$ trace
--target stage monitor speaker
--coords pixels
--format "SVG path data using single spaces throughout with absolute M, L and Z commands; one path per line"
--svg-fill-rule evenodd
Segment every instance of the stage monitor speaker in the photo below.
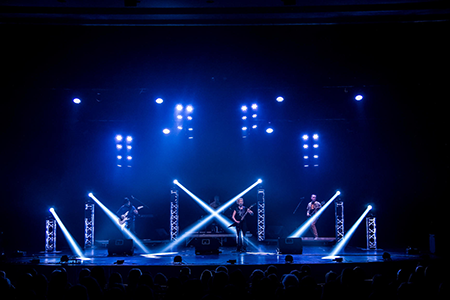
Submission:
M 278 237 L 278 252 L 282 254 L 302 254 L 303 250 L 303 246 L 302 239 L 303 238 Z
M 110 239 L 108 245 L 108 255 L 111 256 L 132 256 L 134 251 L 133 246 L 133 240 L 131 239 Z
M 219 240 L 216 238 L 195 238 L 192 244 L 194 245 L 195 249 L 195 254 L 198 255 L 215 254 L 219 254 L 220 252 L 219 250 L 220 244 Z

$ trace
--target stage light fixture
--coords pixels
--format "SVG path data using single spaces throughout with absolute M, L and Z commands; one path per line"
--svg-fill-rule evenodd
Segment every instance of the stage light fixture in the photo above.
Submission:
M 241 106 L 241 110 L 244 112 L 245 112 L 249 109 L 248 108 L 246 105 L 242 105 L 244 106 Z
M 132 156 L 127 156 L 127 160 L 132 160 Z
M 168 128 L 164 128 L 166 129 L 163 129 L 163 133 L 167 135 L 171 132 L 170 131 Z
M 82 101 L 78 98 L 74 98 L 73 101 L 73 103 L 78 104 L 82 103 L 80 102 Z
M 373 207 L 369 204 L 366 209 L 363 213 L 350 229 L 341 240 L 333 249 L 329 256 L 324 257 L 323 259 L 334 259 L 339 252 L 345 247 L 351 238 L 358 226 Z
M 242 130 L 245 131 L 248 129 L 245 125 L 243 128 L 242 126 Z
M 252 126 L 252 129 L 256 129 L 257 127 L 256 123 L 255 125 Z
M 319 147 L 318 144 L 314 144 L 313 147 L 314 148 L 318 148 Z
M 318 155 L 316 155 L 312 156 L 316 159 L 318 158 Z
M 253 114 L 252 117 L 253 118 L 257 118 L 257 114 Z
M 183 109 L 183 105 L 179 104 L 177 105 L 176 106 L 176 110 L 178 111 L 182 111 Z
M 188 128 L 188 131 L 193 131 L 193 128 Z
M 363 99 L 363 95 L 359 94 L 355 96 L 355 100 L 357 101 L 361 101 Z
M 314 140 L 318 140 L 319 137 L 318 134 L 314 134 L 313 137 Z
M 154 101 L 158 104 L 162 104 L 163 103 L 163 99 L 162 98 L 158 98 Z
M 280 96 L 276 98 L 276 101 L 279 102 L 283 102 L 284 100 L 284 98 Z
M 116 146 L 117 150 L 120 150 L 124 147 L 120 144 L 117 144 Z
M 166 252 L 175 247 L 182 242 L 187 238 L 194 232 L 209 222 L 213 218 L 217 216 L 222 217 L 219 214 L 230 206 L 234 204 L 237 199 L 240 198 L 263 181 L 259 179 L 246 189 L 237 195 L 221 206 L 207 217 L 203 218 L 195 223 L 185 230 L 183 234 L 181 235 L 174 241 L 165 247 L 161 252 Z M 181 185 L 178 180 L 174 180 L 173 183 L 181 187 Z M 227 227 L 231 223 L 228 223 Z M 253 243 L 248 243 L 251 245 Z M 212 209 L 209 206 L 207 207 Z
M 189 113 L 193 112 L 193 106 L 192 105 L 188 105 L 186 108 L 186 111 Z
M 303 147 L 304 149 L 308 149 L 309 148 L 308 144 L 304 144 Z
M 295 231 L 288 237 L 292 238 L 297 238 L 302 236 L 311 225 L 323 212 L 334 200 L 337 197 L 342 193 L 338 190 L 326 203 L 326 204 L 319 209 L 316 213 L 305 222 Z
M 302 157 L 305 159 L 309 159 L 309 156 L 306 155 Z
M 309 139 L 309 136 L 305 134 L 305 135 L 302 136 L 302 138 L 305 142 L 306 141 Z
M 53 207 L 52 206 L 49 210 L 57 222 L 67 240 L 72 251 L 79 257 L 84 260 L 88 259 L 83 255 L 81 248 L 71 235 L 59 217 Z
M 132 148 L 132 146 L 131 145 L 127 145 L 127 150 L 131 150 Z
M 180 120 L 183 118 L 182 115 L 177 115 L 177 119 Z
M 123 136 L 121 135 L 116 135 L 115 139 L 116 139 L 117 142 L 121 142 L 123 140 Z
M 258 105 L 256 104 L 252 104 L 251 106 L 253 110 L 256 110 L 258 107 Z
M 270 134 L 273 133 L 274 129 L 273 131 L 273 128 L 270 127 L 266 129 L 266 132 Z
M 131 143 L 133 140 L 134 139 L 130 136 L 127 136 L 126 139 L 127 143 Z
M 88 196 L 98 204 L 99 206 L 116 226 L 116 227 L 122 231 L 124 235 L 133 240 L 136 245 L 145 253 L 149 254 L 150 252 L 144 244 L 131 232 L 124 226 L 119 223 L 120 219 L 118 216 L 117 216 L 110 210 L 100 201 L 91 193 L 88 193 Z
M 121 160 L 122 158 L 121 154 L 120 156 L 119 154 L 117 157 L 118 160 Z

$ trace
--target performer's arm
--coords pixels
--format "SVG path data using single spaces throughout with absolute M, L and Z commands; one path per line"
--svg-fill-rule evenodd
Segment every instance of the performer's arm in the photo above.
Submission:
M 241 223 L 240 222 L 236 220 L 235 215 L 236 217 L 236 210 L 234 210 L 232 216 L 233 221 L 237 223 Z
M 307 208 L 307 215 L 306 213 L 307 217 L 308 217 L 312 216 L 310 214 L 310 206 L 311 208 L 310 203 L 308 203 Z

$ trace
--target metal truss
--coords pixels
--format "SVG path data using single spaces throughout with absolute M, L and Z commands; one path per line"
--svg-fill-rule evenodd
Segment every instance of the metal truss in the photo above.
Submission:
M 84 244 L 84 248 L 86 249 L 93 248 L 94 246 L 94 222 L 95 204 L 92 202 L 86 202 L 85 205 L 85 225 Z
M 367 218 L 366 216 L 366 221 L 367 241 L 367 249 L 370 250 L 376 250 L 377 248 L 376 229 L 376 218 L 373 216 L 369 216 Z
M 336 242 L 340 242 L 344 237 L 344 202 L 340 199 L 335 202 L 335 224 Z
M 264 241 L 265 239 L 265 190 L 263 189 L 258 189 L 257 194 L 257 229 L 258 241 Z
M 179 202 L 178 204 L 179 196 L 179 192 L 177 189 L 173 188 L 171 191 L 170 212 L 170 237 L 171 241 L 173 241 L 177 239 L 179 231 Z
M 57 222 L 54 218 L 53 216 L 48 216 L 46 219 L 46 223 L 45 244 L 45 252 L 55 252 L 56 250 L 56 240 Z

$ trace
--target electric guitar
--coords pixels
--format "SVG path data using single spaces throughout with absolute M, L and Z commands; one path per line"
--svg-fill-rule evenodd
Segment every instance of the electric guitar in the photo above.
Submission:
M 124 225 L 127 221 L 131 219 L 128 215 L 130 211 L 126 211 L 125 214 L 121 215 L 121 216 L 118 221 L 119 225 Z M 139 210 L 141 209 L 145 206 L 140 206 L 135 209 Z
M 241 223 L 242 221 L 243 221 L 245 217 L 248 213 L 251 208 L 256 205 L 256 204 L 257 203 L 253 204 L 249 207 L 248 207 L 246 211 L 240 220 Z M 240 223 L 234 222 L 232 224 L 228 226 L 228 228 L 233 227 L 237 227 Z

